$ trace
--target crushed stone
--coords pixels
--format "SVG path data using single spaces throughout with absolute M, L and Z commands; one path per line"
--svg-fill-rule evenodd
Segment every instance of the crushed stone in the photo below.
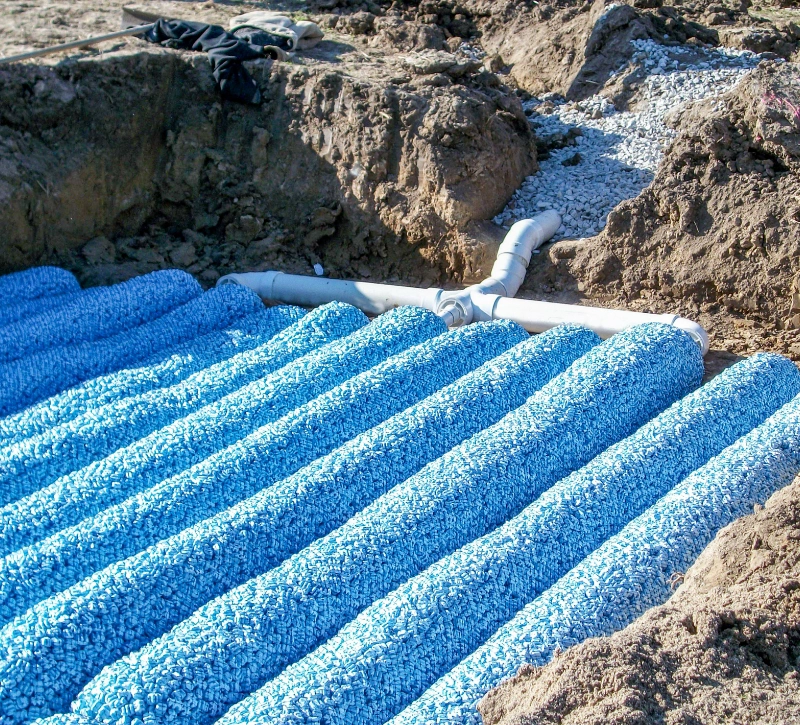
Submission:
M 652 180 L 668 145 L 678 134 L 667 122 L 669 115 L 689 103 L 717 97 L 730 90 L 759 62 L 760 56 L 751 52 L 732 49 L 706 49 L 690 46 L 668 47 L 648 39 L 630 41 L 635 49 L 633 65 L 642 78 L 637 109 L 618 111 L 608 98 L 598 95 L 577 103 L 568 103 L 562 98 L 533 98 L 524 105 L 538 140 L 540 168 L 538 172 L 527 178 L 495 222 L 507 227 L 518 219 L 528 217 L 550 207 L 562 215 L 563 222 L 554 239 L 591 237 L 599 233 L 605 226 L 608 215 L 620 202 L 637 196 Z M 618 70 L 618 75 L 631 72 L 629 67 Z

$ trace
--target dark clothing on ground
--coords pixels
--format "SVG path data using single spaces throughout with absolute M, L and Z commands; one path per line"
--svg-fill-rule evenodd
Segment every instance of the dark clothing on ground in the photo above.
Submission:
M 226 31 L 222 27 L 195 22 L 160 19 L 144 36 L 148 41 L 172 48 L 207 52 L 214 77 L 224 98 L 236 101 L 254 104 L 261 103 L 261 95 L 257 83 L 242 65 L 242 61 L 264 58 L 264 51 L 262 47 L 247 42 Z
M 253 27 L 241 27 L 232 32 L 234 35 L 245 42 L 259 46 L 273 46 L 288 52 L 293 50 L 293 44 L 290 38 L 265 31 L 261 29 Z

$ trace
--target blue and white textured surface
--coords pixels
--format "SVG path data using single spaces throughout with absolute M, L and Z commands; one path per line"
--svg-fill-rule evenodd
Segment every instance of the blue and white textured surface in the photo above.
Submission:
M 366 322 L 366 317 L 353 308 L 337 305 L 322 312 L 323 323 L 319 326 L 316 313 L 307 315 L 282 334 L 256 348 L 199 371 L 176 385 L 115 401 L 37 435 L 0 450 L 0 502 L 5 503 L 26 495 L 52 482 L 65 473 L 79 469 L 146 435 L 231 394 L 245 398 L 244 403 L 250 403 L 250 390 L 243 387 L 249 382 L 256 388 L 262 385 L 263 376 L 275 371 L 329 340 L 349 333 Z M 394 339 L 403 339 L 400 331 L 395 331 Z M 244 426 L 247 421 L 239 417 L 236 422 Z M 239 415 L 246 415 L 248 410 L 240 410 Z
M 800 373 L 790 361 L 775 355 L 758 355 L 722 373 L 714 381 L 680 401 L 632 435 L 605 451 L 583 468 L 554 485 L 515 518 L 425 570 L 370 607 L 307 658 L 290 667 L 264 689 L 239 707 L 226 723 L 277 722 L 329 722 L 333 713 L 346 711 L 351 725 L 386 721 L 481 643 L 497 628 L 692 471 L 763 420 L 800 391 Z
M 434 684 L 428 691 L 391 721 L 391 725 L 421 725 L 425 723 L 458 723 L 480 725 L 481 719 L 475 705 L 493 687 L 516 673 L 522 664 L 545 665 L 556 651 L 622 629 L 648 608 L 664 603 L 670 595 L 672 577 L 687 570 L 720 528 L 751 512 L 755 503 L 762 503 L 777 489 L 791 482 L 800 469 L 800 396 L 787 404 L 760 426 L 736 442 L 691 475 L 584 560 L 501 628 L 482 646 Z
M 155 355 L 178 344 L 209 332 L 226 328 L 246 315 L 256 313 L 261 304 L 256 295 L 244 288 L 227 289 L 223 287 L 208 292 L 151 321 L 129 330 L 124 330 L 112 336 L 68 346 L 50 348 L 4 365 L 0 367 L 0 382 L 4 391 L 14 400 L 13 407 L 35 403 L 53 394 L 87 380 Z M 0 397 L 0 405 L 4 404 L 7 398 L 5 394 Z
M 284 723 L 477 722 L 476 700 L 525 661 L 545 662 L 554 648 L 623 626 L 646 606 L 666 598 L 669 572 L 686 567 L 719 527 L 786 482 L 800 464 L 799 373 L 785 358 L 757 354 L 698 389 L 703 370 L 699 350 L 686 334 L 664 325 L 641 325 L 602 343 L 588 330 L 565 326 L 532 338 L 511 322 L 482 323 L 449 332 L 429 311 L 403 307 L 369 322 L 360 311 L 337 303 L 309 312 L 287 307 L 266 309 L 246 290 L 225 287 L 204 294 L 182 273 L 159 273 L 110 288 L 80 291 L 72 275 L 50 267 L 0 278 L 10 309 L 0 314 L 1 374 L 14 366 L 32 371 L 30 393 L 0 392 L 7 417 L 0 419 L 0 704 L 0 724 L 20 725 L 42 717 L 55 724 Z
M 120 399 L 178 383 L 193 373 L 227 359 L 237 353 L 251 350 L 270 338 L 280 330 L 299 320 L 306 313 L 297 307 L 282 307 L 267 309 L 261 307 L 254 313 L 239 319 L 223 329 L 205 334 L 196 335 L 177 347 L 168 346 L 161 352 L 130 362 L 137 366 L 122 368 L 71 387 L 17 413 L 0 419 L 0 447 L 32 437 L 60 424 L 68 422 L 89 410 L 96 409 Z

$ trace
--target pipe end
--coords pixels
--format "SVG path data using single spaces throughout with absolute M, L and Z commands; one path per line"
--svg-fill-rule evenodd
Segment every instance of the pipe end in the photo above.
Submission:
M 710 344 L 708 335 L 704 328 L 694 321 L 681 317 L 677 317 L 672 323 L 673 326 L 686 332 L 691 336 L 700 348 L 703 356 L 707 354 L 709 350 Z
M 256 293 L 264 300 L 271 300 L 273 292 L 273 284 L 276 278 L 283 273 L 275 271 L 268 271 L 259 273 L 234 273 L 222 276 L 216 283 L 217 287 L 228 284 L 237 284 L 247 287 Z

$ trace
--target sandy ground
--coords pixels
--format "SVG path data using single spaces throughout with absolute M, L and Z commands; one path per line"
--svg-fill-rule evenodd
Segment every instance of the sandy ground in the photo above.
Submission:
M 650 610 L 628 628 L 608 638 L 593 639 L 556 655 L 552 662 L 541 669 L 527 668 L 487 696 L 480 705 L 485 725 L 733 725 L 790 725 L 800 720 L 800 479 L 774 495 L 764 507 L 724 528 L 687 573 L 684 581 L 667 604 Z

